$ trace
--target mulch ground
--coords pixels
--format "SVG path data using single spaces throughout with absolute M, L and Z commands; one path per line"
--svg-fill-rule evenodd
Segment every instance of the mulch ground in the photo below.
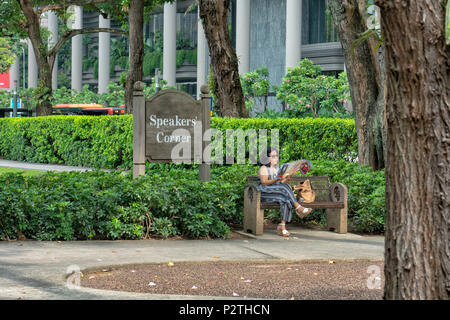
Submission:
M 214 262 L 202 263 L 179 263 L 139 265 L 132 265 L 116 269 L 105 269 L 82 275 L 81 286 L 101 289 L 143 293 L 164 294 L 241 297 L 300 300 L 305 299 L 321 300 L 326 299 L 343 300 L 351 300 L 382 299 L 384 283 L 384 277 L 383 273 L 384 263 L 379 261 L 319 261 L 321 262 L 261 263 L 257 262 L 235 263 Z M 367 272 L 370 265 L 375 265 L 379 267 L 381 272 L 381 284 L 380 289 L 369 289 L 367 285 L 368 279 L 371 275 Z

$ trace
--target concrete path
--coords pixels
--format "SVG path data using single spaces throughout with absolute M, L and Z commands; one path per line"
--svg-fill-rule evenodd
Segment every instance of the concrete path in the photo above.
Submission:
M 198 262 L 265 261 L 276 262 L 315 260 L 383 260 L 384 250 L 384 236 L 362 236 L 350 233 L 342 235 L 330 232 L 290 227 L 292 235 L 288 241 L 276 234 L 275 230 L 266 230 L 263 236 L 241 239 L 219 240 L 151 240 L 129 241 L 90 241 L 46 242 L 30 241 L 0 242 L 0 299 L 150 299 L 243 299 L 238 297 L 212 297 L 142 294 L 109 291 L 86 288 L 70 289 L 67 285 L 68 270 L 90 270 L 129 264 Z M 79 273 L 75 273 L 70 277 L 73 281 Z
M 31 170 L 50 171 L 60 172 L 69 171 L 91 171 L 96 169 L 82 167 L 68 166 L 64 165 L 48 164 L 32 163 L 17 161 L 0 159 L 0 167 L 6 167 L 11 168 Z M 101 169 L 104 171 L 114 171 L 109 169 Z

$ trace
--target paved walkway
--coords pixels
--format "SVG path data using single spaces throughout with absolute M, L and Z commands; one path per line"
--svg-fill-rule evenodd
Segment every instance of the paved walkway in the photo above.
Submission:
M 291 227 L 292 238 L 285 240 L 276 234 L 275 230 L 266 230 L 263 236 L 228 240 L 155 240 L 121 241 L 90 241 L 44 242 L 32 241 L 0 242 L 0 299 L 175 299 L 241 299 L 233 297 L 211 297 L 141 294 L 107 291 L 87 288 L 69 289 L 66 280 L 68 268 L 84 270 L 99 269 L 128 264 L 182 262 L 264 261 L 274 261 L 347 260 L 361 259 L 368 260 L 382 260 L 384 252 L 384 238 L 380 236 L 362 236 L 349 233 L 343 235 L 330 232 Z
M 115 292 L 86 288 L 70 289 L 67 285 L 68 268 L 74 270 L 102 269 L 106 267 L 141 263 L 253 261 L 268 261 L 273 262 L 323 260 L 384 260 L 384 236 L 362 236 L 350 233 L 344 234 L 300 228 L 289 227 L 291 237 L 288 241 L 277 235 L 275 230 L 266 230 L 263 236 L 256 237 L 250 236 L 245 239 L 215 240 L 151 240 L 129 241 L 79 241 L 57 242 L 21 241 L 8 242 L 0 240 L 0 299 L 194 299 L 243 299 L 239 297 L 212 297 L 142 294 L 123 292 Z M 52 165 L 31 164 L 4 160 L 0 160 L 0 166 L 27 169 L 60 171 L 77 170 L 89 170 L 89 168 L 82 168 Z
M 30 163 L 26 162 L 17 161 L 0 159 L 0 167 L 6 167 L 11 168 L 31 170 L 50 171 L 60 172 L 67 171 L 90 171 L 95 170 L 91 168 L 79 167 L 62 165 L 50 164 Z M 107 171 L 114 171 L 107 169 L 101 169 Z

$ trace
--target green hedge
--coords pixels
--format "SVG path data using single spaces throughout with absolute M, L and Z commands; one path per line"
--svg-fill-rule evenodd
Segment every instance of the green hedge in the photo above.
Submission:
M 221 130 L 225 136 L 226 129 L 239 129 L 246 130 L 253 129 L 257 132 L 261 129 L 267 129 L 267 135 L 270 144 L 271 130 L 278 129 L 279 133 L 280 161 L 290 161 L 299 159 L 322 160 L 355 159 L 357 155 L 357 141 L 354 120 L 350 119 L 313 118 L 285 119 L 246 119 L 224 118 L 212 118 L 211 127 Z
M 132 116 L 51 116 L 49 117 L 23 118 L 10 118 L 0 119 L 0 158 L 30 162 L 63 164 L 77 166 L 85 166 L 97 168 L 116 168 L 121 167 L 130 168 L 132 164 Z
M 0 119 L 0 157 L 6 159 L 33 162 L 63 164 L 77 166 L 85 166 L 97 168 L 131 168 L 132 162 L 132 115 L 123 116 L 59 116 L 28 118 L 6 118 Z M 211 127 L 222 131 L 225 140 L 227 129 L 257 130 L 267 129 L 270 143 L 270 129 L 279 129 L 281 160 L 285 161 L 299 159 L 322 160 L 333 160 L 355 158 L 357 154 L 357 143 L 354 120 L 342 119 L 250 119 L 218 118 L 214 117 L 211 121 Z
M 211 181 L 206 183 L 198 182 L 198 165 L 147 164 L 146 176 L 132 180 L 130 175 L 124 176 L 118 173 L 95 172 L 47 173 L 41 176 L 28 176 L 10 173 L 0 175 L 0 239 L 15 239 L 21 231 L 27 238 L 43 240 L 108 239 L 142 239 L 146 233 L 167 237 L 173 235 L 184 235 L 192 238 L 207 237 L 227 237 L 230 233 L 230 226 L 242 224 L 243 214 L 243 192 L 247 176 L 257 174 L 258 166 L 244 165 L 222 166 L 213 166 L 211 172 Z M 385 215 L 384 184 L 384 171 L 372 172 L 370 168 L 343 161 L 314 161 L 309 175 L 329 175 L 331 182 L 341 182 L 347 185 L 349 192 L 349 223 L 355 230 L 363 232 L 383 232 Z M 299 222 L 306 223 L 312 221 L 318 224 L 324 224 L 325 216 L 322 210 L 314 210 L 312 214 Z M 280 221 L 279 210 L 268 212 L 268 217 Z

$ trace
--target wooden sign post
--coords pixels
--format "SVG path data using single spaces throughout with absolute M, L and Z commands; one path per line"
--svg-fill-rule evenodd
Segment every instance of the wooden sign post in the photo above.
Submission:
M 210 141 L 209 135 L 204 133 L 210 129 L 210 113 L 209 109 L 210 99 L 208 86 L 203 85 L 201 89 L 201 99 L 197 101 L 182 91 L 171 89 L 160 91 L 146 101 L 143 92 L 144 86 L 143 82 L 136 82 L 134 87 L 133 106 L 133 178 L 145 174 L 145 160 L 152 162 L 199 163 L 199 180 L 204 181 L 210 181 L 210 154 L 203 154 Z

